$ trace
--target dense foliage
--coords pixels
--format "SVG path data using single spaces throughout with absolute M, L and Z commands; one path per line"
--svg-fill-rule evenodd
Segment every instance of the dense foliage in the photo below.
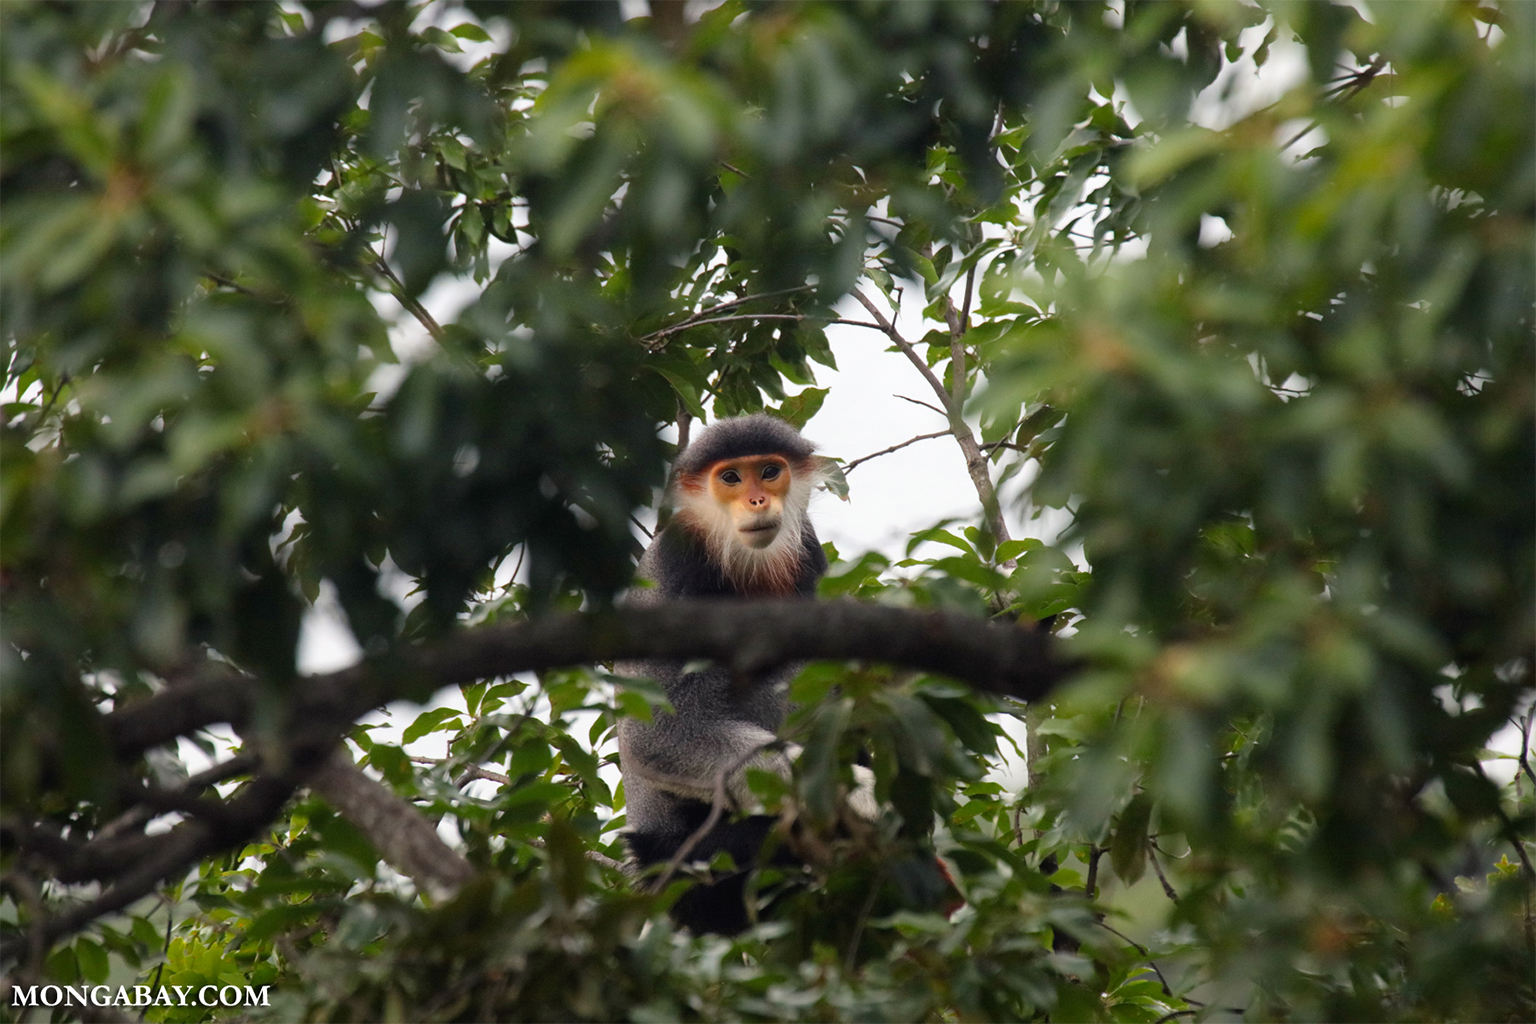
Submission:
M 0 515 L 4 970 L 10 983 L 273 984 L 276 1019 L 1529 1020 L 1536 1015 L 1531 714 L 1536 613 L 1536 5 L 1301 3 L 722 3 L 581 4 L 12 3 L 0 4 L 0 314 L 6 348 Z M 1029 712 L 1030 787 L 1013 793 L 986 775 L 1022 706 L 896 666 L 813 664 L 795 682 L 796 785 L 757 778 L 762 800 L 794 817 L 806 886 L 739 941 L 675 933 L 647 883 L 621 870 L 623 794 L 613 788 L 612 727 L 648 697 L 591 665 L 478 680 L 401 731 L 352 728 L 352 755 L 459 844 L 476 877 L 440 894 L 382 863 L 378 837 L 299 785 L 288 713 L 314 684 L 295 667 L 301 621 L 328 581 L 385 694 L 427 700 L 439 681 L 390 671 L 400 651 L 474 628 L 611 602 L 633 573 L 633 515 L 654 503 L 669 451 L 662 428 L 764 408 L 804 425 L 821 407 L 830 325 L 877 331 L 929 381 L 977 489 L 971 525 L 914 523 L 907 559 L 837 551 L 822 596 L 965 612 L 1053 630 L 1082 670 Z M 146 750 L 126 749 L 111 715 L 232 668 L 256 693 L 227 768 L 196 778 L 192 753 L 231 757 L 202 718 Z M 1035 473 L 1026 509 L 1067 508 L 1072 525 L 1051 543 L 1008 537 L 997 488 Z M 938 850 L 968 901 L 952 918 L 921 912 L 912 865 Z M 1288 46 L 1306 65 L 1272 102 L 1211 104 Z M 875 768 L 884 817 L 850 822 L 837 786 L 862 751 Z M 448 275 L 474 280 L 478 297 L 439 325 L 419 300 Z M 431 339 L 402 365 L 389 336 L 392 302 Z M 185 864 L 168 855 L 175 820 L 206 824 Z M 148 1020 L 213 1019 L 217 1009 L 151 1008 Z M 921 308 L 927 335 L 903 336 L 896 307 Z M 1486 750 L 1501 730 L 1519 755 Z

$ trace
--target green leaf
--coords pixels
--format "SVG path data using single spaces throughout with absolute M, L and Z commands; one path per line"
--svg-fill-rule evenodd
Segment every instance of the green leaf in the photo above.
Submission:
M 462 23 L 449 30 L 450 34 L 456 37 L 476 42 L 490 43 L 492 39 L 486 31 L 478 25 L 471 23 Z
M 254 943 L 292 930 L 308 923 L 316 916 L 319 909 L 313 902 L 294 905 L 279 905 L 265 911 L 255 917 L 245 931 L 245 942 Z
M 974 557 L 976 553 L 971 545 L 942 526 L 916 532 L 909 539 L 906 546 L 906 553 L 910 556 L 915 548 L 925 542 L 934 542 L 948 545 L 957 549 L 966 554 Z
M 958 739 L 967 749 L 984 756 L 995 756 L 997 749 L 997 729 L 974 704 L 962 698 L 940 696 L 923 692 L 920 698 L 948 723 Z M 970 792 L 979 792 L 971 787 Z
M 939 276 L 932 262 L 928 258 L 916 253 L 912 253 L 908 257 L 912 265 L 919 273 L 922 279 L 930 288 L 938 284 Z M 933 297 L 930 293 L 929 298 Z
M 444 707 L 429 710 L 422 713 L 402 733 L 401 744 L 409 744 L 433 732 L 460 730 L 463 726 L 459 709 Z
M 1128 885 L 1132 885 L 1140 879 L 1145 872 L 1149 839 L 1148 834 L 1152 808 L 1151 798 L 1144 792 L 1135 795 L 1120 815 L 1110 846 L 1111 861 L 1117 875 Z
M 802 429 L 821 407 L 829 392 L 829 389 L 807 388 L 798 394 L 787 399 L 772 413 L 793 425 L 797 430 Z
M 1027 552 L 1043 546 L 1043 542 L 1036 538 L 1025 538 L 1018 540 L 1009 540 L 998 545 L 995 555 L 995 561 L 999 563 L 1018 559 Z
M 158 950 L 164 942 L 164 937 L 160 929 L 146 918 L 139 916 L 135 916 L 131 918 L 130 932 L 132 937 L 136 942 L 152 951 Z
M 74 942 L 74 951 L 82 978 L 94 984 L 101 984 L 108 979 L 110 965 L 107 952 L 100 944 L 90 938 L 82 937 Z
M 67 944 L 56 948 L 45 960 L 45 974 L 52 982 L 63 985 L 73 985 L 82 977 L 74 948 Z
M 570 796 L 570 788 L 564 784 L 551 782 L 535 782 L 502 791 L 499 803 L 502 808 L 516 808 L 537 805 L 544 807 L 558 804 Z
M 841 737 L 851 718 L 852 701 L 844 698 L 823 704 L 814 717 L 800 762 L 802 782 L 807 808 L 816 820 L 829 821 L 834 812 L 836 795 L 839 779 L 837 756 Z
M 646 362 L 646 368 L 663 377 L 671 386 L 690 414 L 701 421 L 708 418 L 700 397 L 708 390 L 708 380 L 703 370 L 684 355 L 674 352 L 666 352 Z
M 849 501 L 849 485 L 841 465 L 837 460 L 826 457 L 817 457 L 817 467 L 821 477 L 821 484 L 830 493 L 841 500 Z
M 463 34 L 456 32 L 452 33 L 433 26 L 427 26 L 420 31 L 422 39 L 443 50 L 453 53 L 462 53 L 462 48 L 456 37 Z
M 871 267 L 865 269 L 864 274 L 888 297 L 892 295 L 893 283 L 890 274 L 879 268 Z

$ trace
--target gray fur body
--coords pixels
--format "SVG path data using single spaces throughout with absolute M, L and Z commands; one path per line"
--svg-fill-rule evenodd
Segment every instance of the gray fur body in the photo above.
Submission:
M 678 802 L 687 799 L 711 802 L 718 774 L 754 750 L 772 742 L 788 711 L 787 685 L 799 666 L 785 666 L 743 687 L 722 667 L 713 666 L 685 673 L 677 662 L 631 661 L 615 665 L 619 675 L 652 678 L 661 684 L 675 711 L 654 710 L 651 724 L 624 718 L 618 729 L 621 771 L 625 782 L 627 822 L 633 831 L 686 839 L 692 828 L 676 836 L 687 816 L 679 813 Z M 708 561 L 699 542 L 675 524 L 659 533 L 640 562 L 638 575 L 655 583 L 656 587 L 632 590 L 626 603 L 642 607 L 677 598 L 716 598 L 740 596 Z M 814 531 L 808 524 L 801 537 L 805 551 L 797 594 L 810 597 L 827 565 Z M 783 756 L 766 752 L 747 766 L 784 772 Z M 739 770 L 728 791 L 738 798 L 744 797 Z
M 653 722 L 622 719 L 618 729 L 620 764 L 626 792 L 629 845 L 642 865 L 669 859 L 702 823 L 713 801 L 717 779 L 735 764 L 788 774 L 788 761 L 782 753 L 759 750 L 774 741 L 788 710 L 787 684 L 799 666 L 787 666 L 753 680 L 739 681 L 724 667 L 710 666 L 686 673 L 678 662 L 630 661 L 617 664 L 618 675 L 653 678 L 661 684 L 674 711 L 653 710 Z M 683 598 L 725 599 L 764 596 L 738 588 L 696 528 L 691 529 L 680 515 L 657 533 L 638 566 L 638 575 L 655 586 L 633 589 L 625 600 L 634 607 Z M 678 461 L 676 471 L 696 473 L 723 458 L 779 453 L 802 467 L 809 466 L 811 446 L 787 425 L 763 416 L 722 421 L 703 433 Z M 734 932 L 746 927 L 741 873 L 710 885 L 697 887 L 674 907 L 674 916 L 695 931 Z M 780 541 L 796 545 L 798 553 L 780 552 L 797 562 L 792 595 L 809 599 L 828 564 L 804 511 L 815 473 L 808 473 L 786 513 L 799 519 Z M 692 859 L 707 861 L 720 850 L 728 850 L 739 867 L 750 867 L 774 819 L 757 816 L 718 824 L 694 850 Z M 728 794 L 739 804 L 748 801 L 741 768 L 726 780 Z

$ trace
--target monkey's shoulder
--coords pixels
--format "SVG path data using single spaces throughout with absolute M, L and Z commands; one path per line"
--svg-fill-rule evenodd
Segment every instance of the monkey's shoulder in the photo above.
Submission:
M 807 522 L 801 538 L 803 552 L 800 569 L 796 583 L 797 593 L 808 596 L 814 595 L 816 586 L 828 569 L 828 561 L 813 526 Z
M 656 534 L 638 566 L 638 576 L 655 584 L 644 591 L 649 600 L 642 599 L 642 603 L 651 603 L 662 598 L 697 598 L 735 596 L 735 590 L 715 560 L 711 558 L 704 542 L 675 520 Z

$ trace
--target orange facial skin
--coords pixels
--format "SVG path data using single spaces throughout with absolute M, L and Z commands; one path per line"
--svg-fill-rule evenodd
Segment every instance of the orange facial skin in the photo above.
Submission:
M 790 489 L 792 470 L 787 460 L 778 454 L 723 460 L 710 466 L 707 473 L 710 496 L 722 508 L 729 510 L 740 543 L 754 549 L 761 549 L 770 545 L 777 536 L 782 525 L 785 499 Z

